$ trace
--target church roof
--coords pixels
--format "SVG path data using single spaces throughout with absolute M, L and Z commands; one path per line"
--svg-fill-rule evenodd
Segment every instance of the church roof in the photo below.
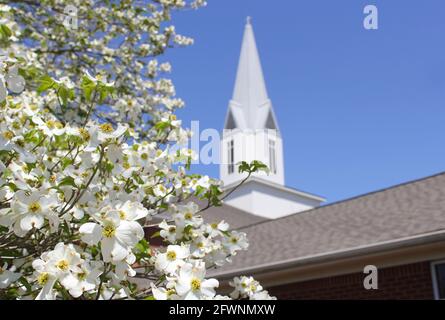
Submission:
M 234 207 L 227 204 L 222 204 L 224 205 L 217 207 L 213 206 L 201 212 L 201 214 L 207 224 L 208 223 L 219 222 L 223 220 L 229 224 L 231 230 L 235 230 L 264 221 L 268 221 L 269 219 L 260 216 L 254 215 L 248 212 L 239 209 Z M 150 220 L 150 224 L 156 224 L 162 222 L 163 219 L 167 220 L 172 217 L 168 214 L 159 214 L 155 216 Z M 195 197 L 193 197 L 187 200 L 192 201 L 198 204 L 201 209 L 206 207 L 207 203 L 206 201 L 202 201 Z
M 298 265 L 366 252 L 377 252 L 391 248 L 441 240 L 445 239 L 445 172 L 437 175 L 399 185 L 350 199 L 327 205 L 275 220 L 263 221 L 239 229 L 247 234 L 250 245 L 247 251 L 241 252 L 233 259 L 233 263 L 215 271 L 212 275 L 222 278 L 259 271 L 279 269 L 285 266 Z
M 232 99 L 229 105 L 229 109 L 227 114 L 225 128 L 230 129 L 238 128 L 243 129 L 278 129 L 275 116 L 268 96 L 259 55 L 256 44 L 253 28 L 249 16 L 244 31 L 236 78 Z
M 218 222 L 223 220 L 229 223 L 231 229 L 238 229 L 261 222 L 270 220 L 269 219 L 255 215 L 251 214 L 247 212 L 226 204 L 221 205 L 223 206 L 217 207 L 212 207 L 202 212 L 202 215 L 205 221 L 210 223 L 214 222 Z

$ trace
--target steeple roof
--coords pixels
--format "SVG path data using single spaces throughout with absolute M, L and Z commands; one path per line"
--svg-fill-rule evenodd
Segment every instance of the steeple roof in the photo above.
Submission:
M 257 48 L 253 29 L 250 16 L 248 17 L 245 27 L 238 67 L 233 95 L 232 99 L 229 106 L 229 112 L 227 116 L 225 128 L 228 129 L 238 128 L 245 129 L 278 129 L 276 123 L 275 118 L 267 92 L 260 60 Z

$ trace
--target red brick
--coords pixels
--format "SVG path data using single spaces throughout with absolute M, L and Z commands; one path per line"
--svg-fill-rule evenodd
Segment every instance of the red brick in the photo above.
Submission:
M 378 283 L 379 289 L 375 290 L 366 290 L 363 286 L 363 280 L 366 275 L 362 273 L 357 273 L 325 278 L 289 284 L 267 288 L 271 294 L 276 296 L 280 299 L 434 299 L 433 288 L 429 262 L 418 263 L 387 268 L 378 269 Z

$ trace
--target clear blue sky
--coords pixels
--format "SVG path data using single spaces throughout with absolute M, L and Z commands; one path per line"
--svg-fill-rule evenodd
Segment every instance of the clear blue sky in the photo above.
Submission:
M 186 108 L 178 113 L 188 127 L 191 120 L 200 120 L 200 128 L 222 128 L 228 102 L 232 93 L 246 16 L 251 15 L 268 89 L 284 139 L 286 185 L 324 196 L 331 202 L 343 199 L 440 172 L 445 170 L 445 4 L 443 0 L 414 1 L 392 0 L 373 1 L 291 0 L 209 0 L 208 6 L 201 10 L 175 14 L 177 31 L 195 38 L 195 46 L 171 51 L 167 58 L 173 63 L 173 75 L 178 95 L 186 101 Z M 379 13 L 379 31 L 368 31 L 363 28 L 363 8 L 368 4 L 378 5 Z M 198 165 L 193 170 L 218 177 L 218 167 Z

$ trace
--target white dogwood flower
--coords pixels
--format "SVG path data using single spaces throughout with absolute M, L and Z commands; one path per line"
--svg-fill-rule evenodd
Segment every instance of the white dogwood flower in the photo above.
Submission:
M 199 210 L 199 206 L 196 203 L 192 202 L 187 203 L 189 204 L 183 205 L 179 205 L 177 206 L 177 210 L 173 215 L 174 220 L 177 225 L 183 227 L 189 225 L 196 227 L 200 226 L 203 222 L 203 221 L 202 217 L 196 214 Z
M 32 229 L 41 229 L 46 218 L 54 218 L 53 208 L 58 205 L 57 199 L 53 196 L 48 196 L 39 191 L 27 192 L 20 190 L 15 193 L 15 195 L 11 207 L 11 219 L 10 221 L 14 223 L 14 230 L 17 235 L 22 236 Z
M 277 298 L 272 296 L 270 296 L 269 292 L 266 290 L 264 290 L 253 294 L 250 298 L 250 300 L 277 300 Z
M 183 265 L 180 269 L 178 278 L 176 286 L 176 291 L 178 295 L 187 300 L 199 300 L 207 297 L 211 298 L 215 296 L 215 290 L 219 285 L 218 280 L 214 279 L 205 279 L 206 270 L 204 263 L 198 263 L 194 265 L 190 264 Z
M 230 294 L 233 299 L 237 299 L 240 297 L 244 298 L 253 296 L 255 294 L 263 290 L 262 286 L 252 277 L 240 276 L 242 277 L 235 277 L 229 284 L 234 287 L 234 291 Z
M 169 225 L 164 219 L 159 225 L 160 229 L 161 228 L 160 232 L 160 236 L 166 240 L 170 243 L 175 243 L 177 239 L 177 229 L 175 225 Z
M 3 266 L 0 266 L 0 289 L 3 289 L 7 288 L 10 284 L 14 282 L 21 277 L 21 274 L 8 269 L 8 264 L 4 262 Z
M 76 285 L 71 286 L 68 290 L 71 295 L 76 298 L 80 297 L 83 293 L 94 290 L 100 282 L 98 277 L 103 273 L 103 264 L 98 261 L 93 261 L 89 263 L 85 262 L 80 265 L 80 270 L 74 275 L 77 279 Z
M 97 133 L 98 133 L 97 137 L 99 142 L 104 142 L 110 139 L 115 139 L 121 136 L 127 131 L 127 127 L 121 124 L 118 124 L 117 128 L 115 129 L 111 123 L 106 122 L 99 125 Z
M 179 298 L 174 288 L 174 283 L 172 282 L 168 282 L 166 288 L 160 287 L 156 287 L 153 283 L 151 284 L 152 294 L 155 300 L 176 300 Z
M 176 274 L 178 267 L 182 266 L 185 262 L 184 260 L 190 256 L 189 248 L 185 246 L 173 245 L 169 245 L 164 253 L 157 253 L 156 258 L 155 267 L 159 270 L 165 272 L 169 274 Z
M 135 221 L 122 220 L 119 211 L 115 210 L 109 210 L 100 217 L 98 219 L 100 223 L 87 222 L 78 229 L 82 236 L 81 238 L 86 244 L 95 245 L 100 241 L 103 258 L 105 262 L 117 262 L 125 259 L 128 254 L 128 248 L 132 247 L 142 239 L 144 235 L 144 232 L 140 224 Z
M 248 245 L 248 244 L 245 233 L 234 231 L 232 231 L 229 236 L 228 236 L 224 238 L 223 243 L 224 247 L 228 250 L 231 255 L 235 255 L 237 251 L 247 249 Z
M 122 203 L 123 202 L 118 202 L 112 205 L 115 207 L 115 208 L 119 213 L 120 218 L 123 220 L 132 221 L 136 221 L 141 219 L 146 218 L 149 212 L 146 208 L 144 208 L 142 204 L 138 202 L 135 202 L 128 200 L 126 202 Z
M 32 266 L 37 273 L 37 282 L 42 288 L 37 298 L 38 299 L 53 299 L 55 296 L 52 291 L 56 281 L 58 281 L 68 290 L 75 287 L 79 281 L 75 274 L 83 272 L 80 266 L 84 261 L 71 243 L 67 245 L 61 242 L 55 246 L 54 250 L 42 254 L 40 259 L 33 260 Z
M 229 224 L 223 220 L 218 223 L 213 223 L 206 225 L 205 232 L 209 234 L 209 236 L 213 238 L 221 235 L 225 232 L 229 230 Z

